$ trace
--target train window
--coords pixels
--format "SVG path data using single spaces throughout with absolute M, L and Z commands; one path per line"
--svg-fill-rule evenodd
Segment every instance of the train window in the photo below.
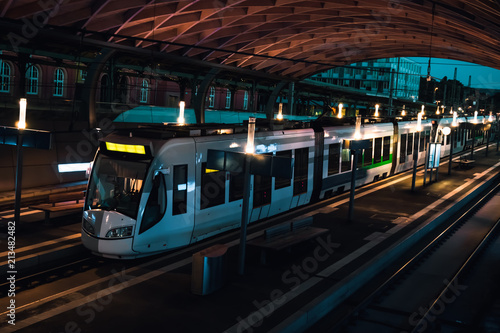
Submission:
M 400 147 L 400 163 L 405 163 L 406 161 L 406 151 L 407 139 L 407 135 L 405 134 L 401 134 Z
M 416 132 L 414 135 L 414 141 L 413 150 L 414 152 L 418 152 L 419 145 L 420 133 L 421 132 Z
M 363 166 L 368 166 L 372 164 L 373 146 L 373 139 L 370 139 L 370 147 L 364 150 L 363 161 Z
M 382 142 L 383 138 L 377 138 L 375 139 L 374 158 L 374 163 L 380 163 L 382 160 Z
M 240 173 L 230 173 L 229 192 L 229 201 L 232 202 L 232 201 L 239 200 L 243 198 L 244 186 L 244 173 L 242 172 Z
M 413 137 L 414 137 L 413 133 L 409 133 L 407 137 L 408 138 L 407 147 L 407 154 L 408 156 L 412 154 L 413 152 Z
M 254 186 L 253 207 L 257 207 L 269 204 L 271 203 L 271 193 L 272 177 L 270 176 L 254 175 Z
M 341 172 L 351 171 L 351 154 L 349 149 L 342 149 L 341 170 Z
M 187 203 L 187 165 L 176 165 L 173 169 L 173 194 L 172 215 L 182 214 L 186 213 Z
M 387 161 L 390 160 L 390 151 L 391 137 L 389 136 L 387 136 L 383 138 L 383 154 L 382 159 L 383 161 Z
M 423 152 L 425 149 L 425 133 L 419 133 L 420 137 L 419 150 L 419 152 Z
M 291 185 L 291 179 L 287 178 L 282 178 L 276 177 L 275 180 L 275 190 L 287 187 Z M 285 157 L 291 159 L 292 157 L 292 152 L 291 150 L 288 150 L 284 151 L 280 151 L 276 152 L 276 156 L 279 157 Z
M 164 176 L 162 173 L 157 173 L 153 178 L 152 184 L 153 183 L 152 187 L 144 212 L 139 232 L 139 234 L 149 229 L 160 221 L 163 216 L 165 212 L 166 204 L 166 189 L 165 185 Z
M 336 144 L 331 144 L 329 145 L 328 166 L 328 175 L 331 175 L 339 173 L 340 165 L 340 143 L 334 143 Z
M 206 163 L 202 163 L 201 187 L 200 204 L 200 209 L 203 209 L 226 203 L 225 202 L 225 178 L 226 172 L 217 170 L 209 169 L 206 168 Z
M 295 152 L 294 178 L 293 189 L 293 195 L 296 195 L 307 192 L 308 168 L 308 162 L 309 148 L 303 148 L 301 149 L 296 149 Z

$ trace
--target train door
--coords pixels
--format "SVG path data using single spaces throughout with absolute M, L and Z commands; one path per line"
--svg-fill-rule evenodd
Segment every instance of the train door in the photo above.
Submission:
M 273 179 L 271 176 L 257 175 L 253 175 L 253 202 L 252 209 L 250 217 L 250 222 L 251 222 L 267 217 L 269 213 L 272 197 L 272 187 Z M 272 153 L 262 154 L 265 155 L 272 155 Z
M 195 187 L 194 178 L 195 174 L 194 161 L 195 152 L 193 141 L 187 142 L 181 139 L 164 146 L 158 153 L 158 157 L 150 169 L 151 185 L 144 189 L 149 191 L 140 221 L 140 229 L 138 234 L 134 239 L 133 247 L 136 252 L 153 252 L 183 246 L 190 243 L 194 225 L 194 197 Z
M 309 175 L 309 147 L 304 147 L 306 148 L 295 149 L 294 163 L 293 172 L 293 199 L 290 208 L 296 207 L 307 203 L 308 193 L 308 178 L 312 179 L 312 175 L 313 174 Z
M 293 194 L 292 180 L 288 178 L 283 178 L 277 177 L 273 179 L 272 202 L 269 213 L 270 216 L 283 212 L 289 209 L 292 200 Z M 292 159 L 292 150 L 277 151 L 275 156 L 282 157 Z

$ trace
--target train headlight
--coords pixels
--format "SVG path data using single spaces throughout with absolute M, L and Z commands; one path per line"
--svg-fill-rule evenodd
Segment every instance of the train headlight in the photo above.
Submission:
M 129 227 L 121 227 L 112 229 L 108 231 L 105 237 L 108 238 L 123 238 L 132 236 L 132 232 L 133 228 L 132 226 L 127 226 Z

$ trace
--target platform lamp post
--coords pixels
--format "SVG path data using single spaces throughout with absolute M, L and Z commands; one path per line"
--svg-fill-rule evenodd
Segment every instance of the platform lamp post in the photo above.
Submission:
M 451 175 L 452 162 L 453 154 L 454 136 L 456 132 L 456 127 L 458 126 L 457 119 L 457 113 L 455 112 L 453 112 L 453 120 L 451 126 L 450 146 L 449 160 L 448 171 L 448 175 Z
M 361 116 L 356 116 L 356 128 L 354 138 L 353 140 L 344 140 L 344 149 L 350 149 L 353 160 L 351 175 L 350 199 L 349 203 L 348 220 L 351 223 L 353 219 L 354 203 L 355 193 L 356 171 L 358 156 L 363 150 L 369 148 L 370 140 L 361 140 L 361 134 L 360 130 L 361 124 Z
M 415 189 L 416 176 L 418 157 L 418 148 L 417 150 L 414 144 L 413 151 L 413 167 L 412 184 L 411 191 L 413 192 Z M 418 116 L 417 121 L 416 130 L 419 135 L 421 135 L 422 127 L 421 123 L 422 117 L 422 113 L 419 113 Z
M 244 172 L 243 200 L 242 204 L 241 227 L 240 236 L 239 253 L 238 272 L 241 276 L 244 274 L 246 250 L 246 246 L 247 230 L 249 206 L 250 186 L 251 177 L 250 176 L 250 163 L 251 159 L 249 157 L 254 154 L 255 150 L 254 144 L 255 128 L 255 117 L 249 117 L 248 126 L 247 144 L 245 151 L 245 164 L 243 172 Z
M 16 172 L 15 195 L 15 206 L 14 219 L 19 226 L 20 222 L 20 210 L 21 202 L 22 180 L 23 153 L 23 137 L 24 131 L 26 127 L 26 116 L 27 102 L 26 98 L 21 98 L 19 102 L 20 107 L 19 110 L 19 120 L 17 124 L 18 131 L 17 142 L 17 161 Z

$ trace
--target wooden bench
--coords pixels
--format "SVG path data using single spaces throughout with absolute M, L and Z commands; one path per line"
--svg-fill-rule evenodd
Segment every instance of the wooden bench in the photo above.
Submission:
M 285 249 L 289 249 L 293 246 L 310 240 L 328 232 L 328 229 L 312 227 L 312 217 L 307 217 L 307 218 L 295 220 L 265 229 L 263 237 L 258 237 L 249 241 L 247 244 L 261 249 L 261 263 L 265 265 L 267 251 L 271 250 L 276 251 L 281 251 Z
M 30 209 L 34 209 L 44 211 L 45 215 L 45 223 L 50 223 L 50 213 L 66 211 L 73 210 L 83 209 L 85 193 L 84 191 L 78 191 L 76 192 L 68 192 L 52 194 L 49 195 L 48 200 L 49 203 L 41 204 L 30 206 Z

